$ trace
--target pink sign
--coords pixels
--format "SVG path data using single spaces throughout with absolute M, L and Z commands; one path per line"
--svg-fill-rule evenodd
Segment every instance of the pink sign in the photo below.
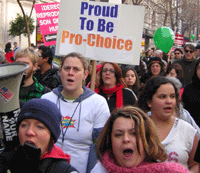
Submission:
M 54 45 L 56 44 L 56 40 L 58 27 L 58 19 L 59 15 L 60 3 L 58 2 L 56 3 L 51 3 L 39 4 L 35 4 L 34 7 L 36 11 L 36 14 L 40 28 L 42 35 L 44 43 L 45 46 Z

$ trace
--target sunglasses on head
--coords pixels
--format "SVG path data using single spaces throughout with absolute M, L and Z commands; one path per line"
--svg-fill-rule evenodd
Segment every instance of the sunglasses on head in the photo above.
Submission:
M 185 50 L 186 53 L 191 52 L 189 53 L 193 53 L 193 51 L 191 50 Z

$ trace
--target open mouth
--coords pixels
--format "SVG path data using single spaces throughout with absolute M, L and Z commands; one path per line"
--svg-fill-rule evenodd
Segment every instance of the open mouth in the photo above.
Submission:
M 31 141 L 26 141 L 25 144 L 29 146 L 36 147 L 34 143 Z
M 75 81 L 71 79 L 67 79 L 68 82 L 73 82 Z
M 165 107 L 164 110 L 168 112 L 172 110 L 172 108 L 170 107 Z
M 129 157 L 132 156 L 133 152 L 133 150 L 131 149 L 125 149 L 123 152 L 123 153 L 125 157 Z

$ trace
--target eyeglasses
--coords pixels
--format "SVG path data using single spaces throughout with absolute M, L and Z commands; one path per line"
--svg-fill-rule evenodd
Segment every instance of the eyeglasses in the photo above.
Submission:
M 179 53 L 173 53 L 176 55 L 177 54 L 181 54 Z
M 191 50 L 185 50 L 186 53 L 191 52 L 189 53 L 193 53 L 193 51 Z
M 103 73 L 107 73 L 108 71 L 113 74 L 115 73 L 115 71 L 111 69 L 107 70 L 109 69 L 103 69 L 102 71 Z

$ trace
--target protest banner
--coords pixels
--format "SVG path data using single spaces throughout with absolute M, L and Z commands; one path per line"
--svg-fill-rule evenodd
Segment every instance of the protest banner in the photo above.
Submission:
M 56 3 L 51 3 L 39 4 L 35 4 L 34 6 L 36 13 L 36 14 L 40 28 L 42 35 L 44 43 L 45 46 L 54 45 L 56 44 L 56 40 L 58 27 L 58 19 L 59 15 L 60 3 L 58 2 Z
M 40 29 L 40 27 L 38 26 L 36 26 L 36 46 L 39 47 L 39 46 L 44 44 L 42 35 Z
M 56 55 L 65 55 L 71 52 L 78 52 L 82 54 L 89 59 L 103 61 L 120 63 L 127 64 L 133 64 L 138 65 L 139 63 L 141 46 L 143 26 L 144 20 L 144 6 L 139 6 L 120 4 L 105 3 L 101 2 L 97 2 L 78 0 L 62 0 L 60 3 L 59 21 L 58 28 L 56 48 Z

